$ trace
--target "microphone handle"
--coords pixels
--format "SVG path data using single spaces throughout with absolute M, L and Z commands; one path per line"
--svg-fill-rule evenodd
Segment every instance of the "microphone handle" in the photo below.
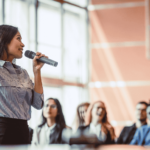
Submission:
M 58 64 L 58 62 L 52 60 L 45 57 L 40 57 L 42 58 L 37 59 L 37 61 L 45 63 L 56 67 Z M 36 53 L 32 54 L 32 58 L 34 58 L 36 54 L 34 54 Z

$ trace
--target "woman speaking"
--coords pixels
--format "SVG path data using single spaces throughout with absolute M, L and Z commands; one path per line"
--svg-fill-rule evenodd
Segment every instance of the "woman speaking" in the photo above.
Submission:
M 22 40 L 21 35 L 16 27 L 11 26 L 7 25 L 0 25 L 0 144 L 29 144 L 29 131 L 28 127 L 27 122 L 31 117 L 31 106 L 37 109 L 41 109 L 43 106 L 43 89 L 40 70 L 44 64 L 36 60 L 43 56 L 47 58 L 46 56 L 38 52 L 37 51 L 36 55 L 33 60 L 34 86 L 26 70 L 23 69 L 19 66 L 12 63 L 13 59 L 18 59 L 22 58 L 24 45 L 21 40 Z

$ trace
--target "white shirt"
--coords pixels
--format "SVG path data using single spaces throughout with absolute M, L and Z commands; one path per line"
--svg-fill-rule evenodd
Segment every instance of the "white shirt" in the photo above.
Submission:
M 56 125 L 56 122 L 53 126 L 49 127 L 48 127 L 47 123 L 42 127 L 40 135 L 40 142 L 39 140 L 40 143 L 38 144 L 49 144 L 50 138 L 50 134 L 55 130 L 53 130 Z
M 101 131 L 101 124 L 96 125 L 96 127 L 91 121 L 90 126 L 90 128 L 89 133 L 94 134 L 96 134 L 97 138 L 101 141 L 105 142 L 106 138 L 107 137 L 105 133 Z

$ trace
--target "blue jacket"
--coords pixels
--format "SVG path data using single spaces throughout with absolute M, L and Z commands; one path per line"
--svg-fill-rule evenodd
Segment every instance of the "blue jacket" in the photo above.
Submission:
M 143 126 L 138 129 L 137 129 L 132 141 L 131 141 L 130 145 L 150 145 L 150 126 L 146 125 Z

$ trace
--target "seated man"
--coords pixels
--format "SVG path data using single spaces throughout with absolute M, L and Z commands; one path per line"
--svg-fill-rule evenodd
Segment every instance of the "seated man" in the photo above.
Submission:
M 133 145 L 150 145 L 150 103 L 147 107 L 146 111 L 147 111 L 148 124 L 143 126 L 137 130 L 135 134 L 133 139 L 130 144 Z
M 139 102 L 136 106 L 136 124 L 135 122 L 132 126 L 128 126 L 124 127 L 117 141 L 117 144 L 130 144 L 137 129 L 138 128 L 142 126 L 147 124 L 146 121 L 147 117 L 146 116 L 146 109 L 148 104 L 146 102 L 143 101 Z

